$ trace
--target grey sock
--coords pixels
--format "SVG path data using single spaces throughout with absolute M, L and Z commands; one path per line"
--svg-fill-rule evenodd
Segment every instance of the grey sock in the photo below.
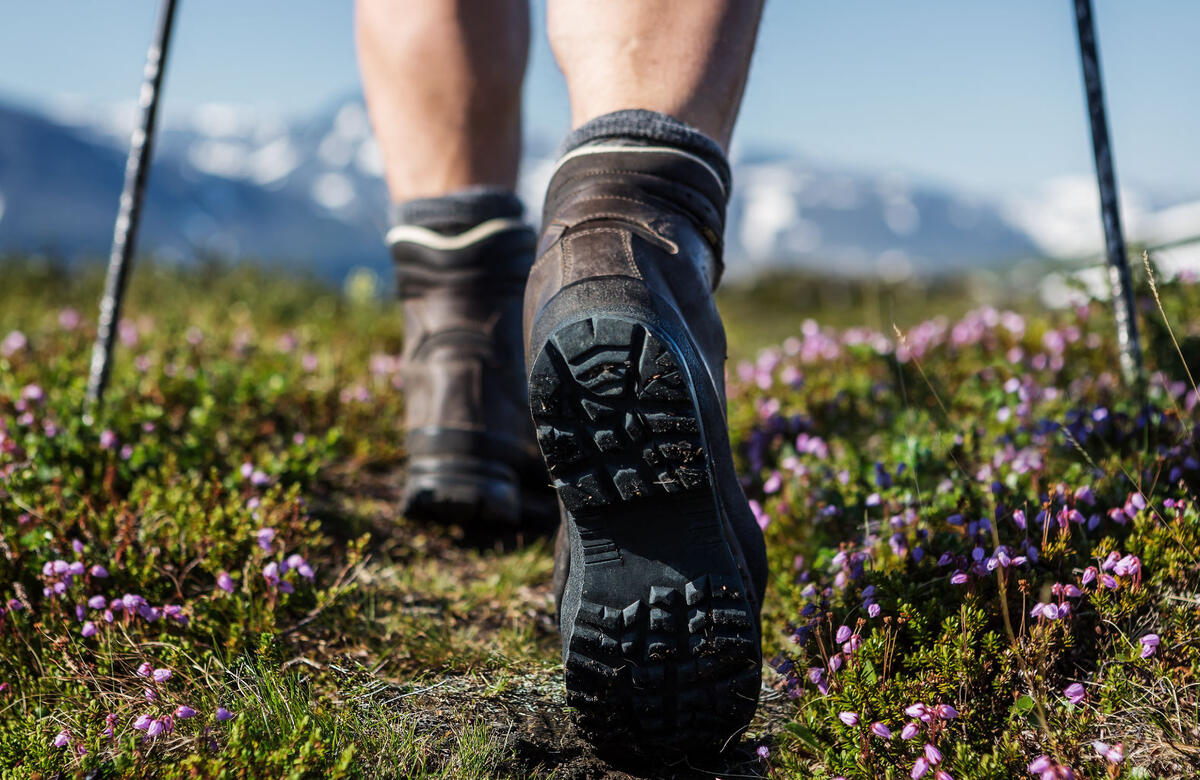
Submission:
M 416 199 L 393 204 L 391 212 L 391 225 L 413 225 L 428 228 L 437 232 L 449 235 L 460 233 L 488 220 L 499 218 L 521 218 L 524 210 L 520 201 L 512 191 L 504 188 L 491 186 L 476 186 L 438 197 Z
M 727 159 L 719 144 L 699 130 L 667 114 L 641 109 L 629 109 L 609 113 L 593 119 L 569 133 L 562 146 L 561 155 L 586 145 L 616 141 L 641 145 L 665 144 L 695 154 L 711 166 L 721 179 L 727 194 L 730 190 L 731 174 Z

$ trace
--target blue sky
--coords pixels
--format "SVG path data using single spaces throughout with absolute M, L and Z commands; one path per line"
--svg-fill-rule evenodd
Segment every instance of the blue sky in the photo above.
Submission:
M 904 0 L 769 0 L 735 145 L 743 148 L 767 146 L 826 162 L 870 168 L 891 167 L 988 195 L 1029 191 L 1052 176 L 1090 173 L 1091 163 L 1070 0 Z M 218 0 L 181 0 L 176 41 L 167 76 L 167 115 L 212 101 L 257 106 L 298 117 L 359 88 L 352 39 L 352 3 L 327 0 L 290 0 L 287 4 Z M 1200 195 L 1200 102 L 1195 95 L 1200 69 L 1200 4 L 1189 0 L 1095 0 L 1119 177 L 1124 184 L 1169 196 Z M 40 104 L 67 97 L 102 105 L 134 97 L 158 5 L 154 2 L 91 3 L 40 0 L 10 8 L 0 29 L 0 97 Z M 544 2 L 538 2 L 526 101 L 527 124 L 538 133 L 556 136 L 566 129 L 565 91 L 541 29 Z

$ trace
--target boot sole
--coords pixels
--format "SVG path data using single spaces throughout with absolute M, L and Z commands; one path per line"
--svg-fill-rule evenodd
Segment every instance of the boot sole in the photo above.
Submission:
M 725 747 L 744 730 L 755 712 L 761 677 L 761 649 L 757 620 L 732 549 L 715 472 L 704 420 L 725 421 L 711 384 L 690 378 L 698 362 L 684 331 L 672 339 L 672 324 L 660 310 L 633 317 L 628 309 L 578 319 L 578 307 L 574 319 L 553 327 L 532 362 L 529 400 L 544 458 L 567 514 L 572 563 L 560 613 L 568 704 L 576 710 L 579 725 L 597 743 L 646 753 L 711 751 Z M 728 441 L 722 430 L 716 454 L 729 459 Z

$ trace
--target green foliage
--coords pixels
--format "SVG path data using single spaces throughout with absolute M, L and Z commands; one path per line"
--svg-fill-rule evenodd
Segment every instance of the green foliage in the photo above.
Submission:
M 106 406 L 91 426 L 80 421 L 98 279 L 31 262 L 8 264 L 0 311 L 0 777 L 55 775 L 281 777 L 521 777 L 549 770 L 556 759 L 514 750 L 511 695 L 550 722 L 561 719 L 557 641 L 549 615 L 550 547 L 544 540 L 516 549 L 472 550 L 448 531 L 417 527 L 394 513 L 404 397 L 395 359 L 402 336 L 393 305 L 253 269 L 139 267 Z M 964 313 L 962 290 L 949 282 L 926 308 L 955 316 L 919 321 L 909 300 L 902 341 L 882 321 L 881 291 L 841 283 L 832 293 L 858 303 L 829 316 L 879 325 L 879 330 L 789 323 L 786 342 L 730 367 L 730 416 L 737 466 L 766 526 L 773 579 L 764 612 L 765 684 L 778 689 L 743 744 L 771 748 L 756 768 L 771 778 L 906 778 L 929 742 L 943 755 L 936 768 L 958 779 L 1023 777 L 1040 754 L 1082 778 L 1196 776 L 1200 738 L 1200 512 L 1197 505 L 1196 399 L 1162 320 L 1147 314 L 1148 353 L 1155 360 L 1148 411 L 1121 389 L 1104 308 L 1024 316 L 987 309 Z M 1161 286 L 1163 304 L 1187 353 L 1200 289 L 1175 281 Z M 778 305 L 787 286 L 730 294 L 721 303 L 752 333 L 758 297 Z M 1109 764 L 1091 744 L 1123 744 L 1124 762 Z M 1065 691 L 1076 682 L 1085 696 L 1072 704 Z M 899 734 L 913 720 L 921 725 L 912 740 Z M 869 730 L 878 721 L 894 733 L 887 739 Z M 904 711 L 920 701 L 929 721 Z M 163 732 L 133 727 L 143 715 Z M 1160 638 L 1145 658 L 1141 638 Z

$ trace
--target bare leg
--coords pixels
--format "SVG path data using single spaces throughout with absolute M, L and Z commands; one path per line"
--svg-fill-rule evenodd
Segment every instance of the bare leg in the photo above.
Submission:
M 724 147 L 728 145 L 745 84 L 762 7 L 762 0 L 557 0 L 549 0 L 548 33 L 557 60 L 567 80 L 574 127 L 603 114 L 624 109 L 646 109 L 671 115 L 701 130 Z
M 515 184 L 521 145 L 520 97 L 529 40 L 529 13 L 527 0 L 358 0 L 356 19 L 358 51 L 366 102 L 385 164 L 385 175 L 392 198 L 397 202 L 426 197 L 436 197 L 481 184 L 512 189 Z

